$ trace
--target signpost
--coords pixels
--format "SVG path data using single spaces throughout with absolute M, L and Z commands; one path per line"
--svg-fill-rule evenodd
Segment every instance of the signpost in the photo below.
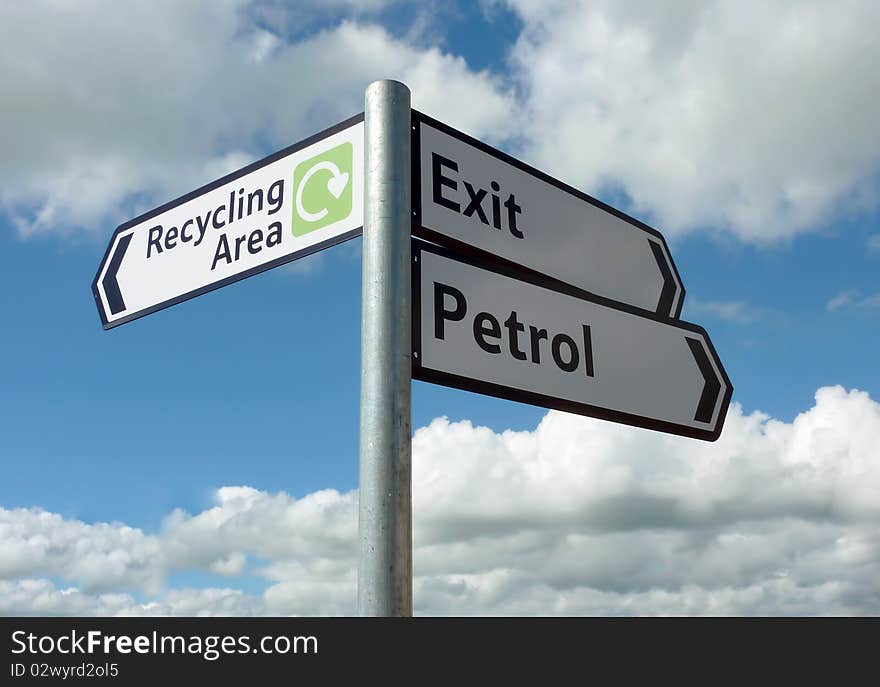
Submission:
M 360 560 L 358 571 L 358 608 L 361 616 L 412 616 L 411 452 L 410 231 L 410 90 L 400 82 L 386 80 L 372 83 L 365 92 L 366 177 L 363 254 L 362 296 L 359 515 Z
M 398 81 L 377 81 L 365 91 L 365 112 L 117 227 L 91 286 L 105 330 L 364 233 L 362 334 L 358 608 L 361 615 L 412 615 L 411 478 L 411 378 L 709 441 L 720 437 L 733 387 L 704 329 L 679 321 L 685 291 L 664 239 L 656 230 L 507 155 L 410 109 L 410 91 Z M 431 246 L 409 233 L 446 246 Z
M 634 308 L 614 308 L 579 295 L 549 288 L 534 277 L 517 278 L 499 267 L 456 256 L 451 251 L 418 242 L 413 248 L 413 377 L 425 381 L 713 442 L 720 434 L 733 388 L 705 331 L 698 326 L 645 315 Z
M 414 234 L 483 258 L 524 267 L 596 295 L 675 319 L 681 311 L 685 291 L 663 236 L 654 229 L 512 157 L 427 116 L 414 112 L 413 155 L 413 212 Z
M 364 138 L 363 115 L 358 115 L 117 227 L 91 287 L 105 330 L 360 235 L 363 223 L 363 202 Z

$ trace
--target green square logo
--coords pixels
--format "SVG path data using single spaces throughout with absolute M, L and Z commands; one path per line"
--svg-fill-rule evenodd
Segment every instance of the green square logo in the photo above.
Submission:
M 352 186 L 353 146 L 349 141 L 299 163 L 294 170 L 293 186 L 294 190 L 294 202 L 292 228 L 293 235 L 298 237 L 349 217 L 352 210 Z

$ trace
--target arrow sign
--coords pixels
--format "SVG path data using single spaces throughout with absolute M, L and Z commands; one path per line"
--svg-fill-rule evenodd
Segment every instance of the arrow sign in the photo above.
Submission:
M 413 111 L 413 234 L 469 253 L 523 267 L 588 292 L 663 316 L 677 318 L 682 308 L 685 290 L 663 236 L 651 227 L 506 154 L 422 114 Z
M 713 441 L 720 436 L 733 388 L 708 336 L 700 326 L 649 315 L 635 308 L 609 305 L 609 301 L 585 297 L 576 289 L 560 292 L 556 283 L 528 273 L 515 274 L 502 267 L 479 265 L 473 258 L 458 256 L 450 250 L 413 241 L 413 378 L 425 381 L 669 433 Z
M 113 236 L 91 287 L 105 330 L 360 235 L 363 223 L 363 113 L 119 226 Z

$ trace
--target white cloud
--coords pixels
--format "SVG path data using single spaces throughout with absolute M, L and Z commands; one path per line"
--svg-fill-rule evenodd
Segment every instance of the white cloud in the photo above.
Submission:
M 334 490 L 317 491 L 297 500 L 283 493 L 272 495 L 247 487 L 222 487 L 216 494 L 217 506 L 193 516 L 177 509 L 168 517 L 163 528 L 167 554 L 176 566 L 209 566 L 225 560 L 230 553 L 246 552 L 263 559 L 295 559 L 304 554 L 310 559 L 325 557 L 331 559 L 347 554 L 350 543 L 356 537 L 357 523 L 350 515 L 356 511 L 356 493 L 341 494 Z
M 53 615 L 142 616 L 242 616 L 266 614 L 266 609 L 260 600 L 234 589 L 199 589 L 171 590 L 159 595 L 159 599 L 139 603 L 132 595 L 123 593 L 87 594 L 73 587 L 59 588 L 46 579 L 23 579 L 11 581 L 0 580 L 0 606 L 4 615 L 28 615 L 49 616 Z
M 463 58 L 441 50 L 446 17 L 438 8 L 418 8 L 410 31 L 396 38 L 375 24 L 393 2 L 355 3 L 343 0 L 290 5 L 268 0 L 126 3 L 90 0 L 69 4 L 37 0 L 1 5 L 0 25 L 7 27 L 0 64 L 0 87 L 6 95 L 0 126 L 10 134 L 0 142 L 0 207 L 23 235 L 80 230 L 106 236 L 117 223 L 215 178 L 218 172 L 288 144 L 361 110 L 364 86 L 376 78 L 397 78 L 411 86 L 415 107 L 510 150 L 551 173 L 601 197 L 611 189 L 631 198 L 634 212 L 670 235 L 695 230 L 727 231 L 748 242 L 764 243 L 818 228 L 837 212 L 875 211 L 880 149 L 875 124 L 879 119 L 880 47 L 871 30 L 880 20 L 880 6 L 868 0 L 849 0 L 842 5 L 812 0 L 796 3 L 719 0 L 646 6 L 636 1 L 508 0 L 524 24 L 518 40 L 508 47 L 508 73 L 474 72 Z M 151 40 L 130 40 L 131 26 Z
M 846 308 L 869 309 L 880 308 L 880 293 L 863 296 L 859 290 L 847 290 L 839 293 L 830 300 L 826 305 L 826 310 L 830 311 L 834 311 Z
M 35 575 L 62 575 L 75 580 L 83 589 L 103 591 L 123 586 L 155 591 L 160 585 L 164 571 L 164 558 L 161 544 L 157 538 L 119 523 L 101 523 L 90 525 L 38 509 L 23 509 L 7 510 L 0 508 L 0 539 L 3 543 L 0 559 L 0 580 Z
M 707 314 L 725 320 L 743 324 L 747 324 L 760 318 L 762 313 L 759 309 L 742 301 L 704 301 L 691 296 L 687 300 L 685 305 L 687 312 L 694 315 Z
M 851 305 L 858 296 L 858 292 L 854 290 L 847 290 L 839 293 L 830 300 L 826 305 L 826 310 L 830 311 L 834 311 Z
M 867 243 L 868 251 L 872 253 L 880 253 L 880 234 L 874 234 L 869 237 Z
M 550 411 L 533 432 L 499 432 L 441 418 L 415 432 L 413 446 L 415 605 L 419 614 L 677 614 L 862 614 L 877 615 L 880 572 L 880 405 L 863 392 L 831 387 L 818 390 L 815 405 L 788 424 L 732 405 L 723 437 L 716 443 L 699 442 Z M 353 614 L 356 608 L 357 494 L 323 490 L 298 499 L 239 486 L 218 489 L 215 506 L 196 514 L 173 511 L 156 535 L 116 524 L 85 524 L 36 509 L 0 510 L 0 590 L 0 613 L 195 614 Z M 167 589 L 171 572 L 194 569 L 230 576 L 222 589 Z M 269 585 L 260 596 L 235 589 L 241 574 L 262 578 Z
M 522 116 L 530 142 L 528 158 L 577 186 L 600 190 L 607 185 L 627 192 L 640 215 L 650 215 L 661 230 L 671 234 L 699 228 L 727 229 L 745 241 L 763 243 L 817 227 L 846 203 L 876 207 L 876 175 L 880 166 L 880 143 L 874 123 L 880 119 L 880 101 L 872 95 L 880 89 L 880 47 L 872 28 L 880 22 L 880 4 L 867 0 L 831 4 L 817 0 L 796 3 L 723 0 L 650 4 L 631 0 L 568 1 L 509 0 L 526 24 L 512 55 L 512 64 L 528 98 Z
M 109 234 L 117 223 L 199 186 L 270 151 L 292 143 L 363 109 L 363 89 L 376 78 L 399 78 L 414 90 L 414 105 L 482 135 L 503 130 L 497 123 L 507 120 L 512 103 L 491 74 L 471 72 L 464 60 L 433 49 L 415 48 L 374 25 L 343 22 L 289 43 L 254 17 L 272 15 L 272 3 L 253 4 L 242 0 L 130 3 L 89 0 L 71 4 L 36 0 L 26 3 L 4 3 L 0 9 L 0 26 L 16 28 L 3 34 L 4 49 L 0 59 L 0 89 L 6 96 L 0 114 L 0 128 L 11 133 L 0 140 L 0 206 L 23 236 L 83 229 L 96 235 Z M 317 3 L 297 11 L 315 13 L 347 3 Z M 131 28 L 150 40 L 132 40 Z

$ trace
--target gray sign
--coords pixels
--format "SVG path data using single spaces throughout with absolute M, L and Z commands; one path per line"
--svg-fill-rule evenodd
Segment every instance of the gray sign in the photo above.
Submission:
M 586 298 L 574 289 L 566 294 L 541 283 L 542 279 L 524 273 L 513 277 L 503 268 L 491 267 L 457 255 L 450 250 L 413 241 L 413 378 L 689 437 L 713 441 L 719 437 L 732 393 L 732 386 L 705 330 L 695 325 L 647 315 L 634 308 L 612 307 L 599 300 Z
M 664 316 L 678 318 L 683 304 L 684 288 L 662 235 L 647 225 L 483 143 L 419 113 L 413 112 L 414 234 L 471 253 L 490 255 L 529 269 L 593 294 Z

